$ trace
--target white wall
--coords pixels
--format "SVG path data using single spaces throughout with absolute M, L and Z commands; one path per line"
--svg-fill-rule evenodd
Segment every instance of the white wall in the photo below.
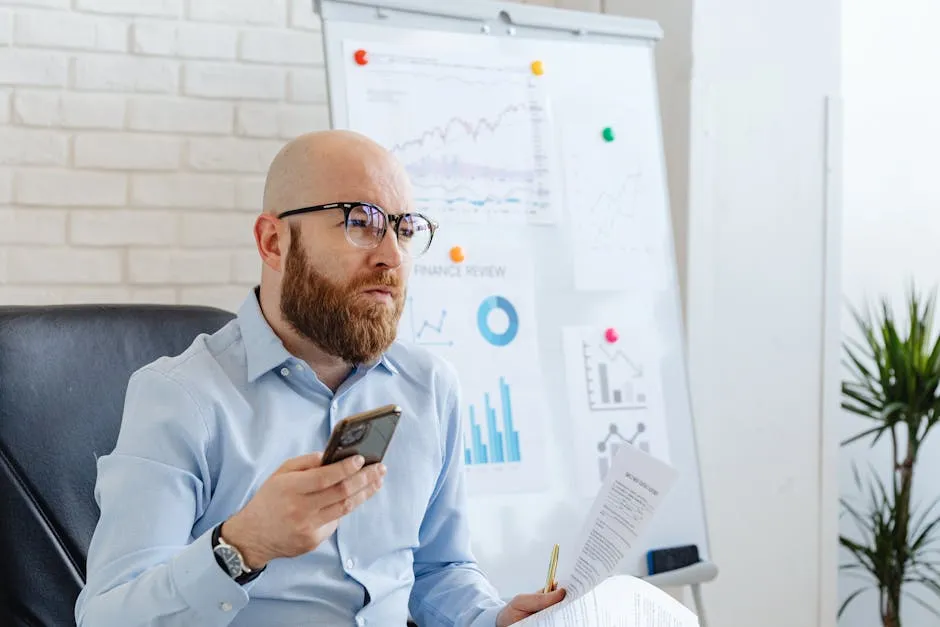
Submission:
M 271 157 L 287 137 L 328 126 L 319 24 L 306 0 L 6 0 L 0 3 L 0 304 L 111 301 L 199 303 L 235 308 L 260 272 L 250 226 L 260 205 L 263 176 Z
M 934 0 L 899 0 L 889 3 L 864 0 L 846 2 L 843 10 L 845 123 L 844 192 L 844 301 L 857 307 L 885 296 L 901 307 L 910 278 L 923 289 L 940 287 L 940 187 L 937 183 L 940 170 L 940 85 L 936 80 L 940 66 L 940 44 L 935 37 L 940 20 L 940 6 Z M 915 471 L 915 495 L 930 500 L 940 497 L 940 435 L 934 434 L 921 454 L 922 461 Z M 854 499 L 857 494 L 851 474 L 851 460 L 859 462 L 864 470 L 869 460 L 880 469 L 886 468 L 883 446 L 872 452 L 866 442 L 843 449 L 839 464 L 841 495 Z M 840 624 L 852 627 L 874 627 L 879 624 L 875 592 L 854 602 Z M 938 624 L 939 619 L 907 599 L 902 624 L 918 626 Z M 840 437 L 849 437 L 864 428 L 864 421 L 847 413 L 840 420 Z M 842 574 L 839 583 L 840 601 L 859 586 L 855 581 Z M 856 328 L 844 306 L 843 332 L 850 335 Z M 842 520 L 842 532 L 854 533 L 854 526 L 847 520 Z M 848 554 L 841 554 L 840 561 L 849 562 Z M 935 600 L 928 594 L 919 594 L 925 600 Z
M 786 2 L 743 0 L 697 0 L 694 10 L 690 211 L 689 216 L 689 335 L 690 375 L 714 558 L 721 569 L 718 580 L 705 589 L 710 624 L 725 627 L 800 627 L 835 624 L 836 540 L 834 461 L 836 452 L 824 427 L 823 406 L 836 414 L 823 385 L 825 347 L 839 338 L 825 338 L 824 329 L 836 316 L 826 310 L 826 296 L 839 286 L 825 280 L 837 243 L 827 238 L 826 121 L 826 98 L 839 92 L 839 0 L 793 0 Z

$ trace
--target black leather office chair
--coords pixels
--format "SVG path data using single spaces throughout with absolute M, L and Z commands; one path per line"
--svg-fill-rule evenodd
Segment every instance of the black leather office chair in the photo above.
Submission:
M 52 307 L 0 307 L 0 624 L 4 627 L 53 627 L 74 625 L 73 608 L 84 581 L 87 550 L 99 514 L 93 492 L 96 475 L 96 457 L 113 449 L 119 430 L 126 386 L 131 372 L 161 356 L 181 353 L 200 332 L 212 333 L 233 318 L 233 314 L 214 308 L 148 305 L 77 305 Z

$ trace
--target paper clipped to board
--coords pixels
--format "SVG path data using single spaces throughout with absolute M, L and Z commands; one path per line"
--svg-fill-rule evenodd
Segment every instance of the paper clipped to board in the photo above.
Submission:
M 654 586 L 635 577 L 613 574 L 636 545 L 665 496 L 675 483 L 678 474 L 670 465 L 632 446 L 621 447 L 614 460 L 581 531 L 577 545 L 570 547 L 572 559 L 563 559 L 557 585 L 566 589 L 566 597 L 563 602 L 520 623 L 540 627 L 557 627 L 569 625 L 615 625 L 625 627 L 689 627 L 699 625 L 695 615 L 680 603 Z

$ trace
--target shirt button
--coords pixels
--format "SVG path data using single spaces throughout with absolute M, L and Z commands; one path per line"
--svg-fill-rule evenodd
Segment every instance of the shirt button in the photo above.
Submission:
M 356 624 L 360 627 L 364 626 L 366 622 L 366 620 L 362 617 L 357 615 L 356 620 Z
M 303 369 L 303 364 L 298 363 L 295 367 L 297 369 L 295 370 L 302 371 Z
M 283 367 L 280 371 L 280 374 L 285 377 L 289 375 L 290 373 L 289 369 L 287 367 Z
M 226 601 L 221 603 L 220 602 L 219 607 L 223 612 L 227 612 L 231 611 L 232 607 L 232 603 Z
M 331 404 L 331 409 L 334 413 L 335 412 L 338 410 L 338 403 L 335 401 L 334 400 Z
M 348 558 L 346 562 L 346 567 L 349 569 L 353 569 L 355 565 L 355 560 L 351 558 Z

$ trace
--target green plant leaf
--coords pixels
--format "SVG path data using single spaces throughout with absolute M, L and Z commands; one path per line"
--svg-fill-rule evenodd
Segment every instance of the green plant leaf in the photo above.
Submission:
M 881 426 L 875 427 L 842 441 L 843 446 L 847 445 L 864 438 L 874 433 L 878 433 L 879 434 L 872 443 L 874 445 L 884 432 L 888 431 L 891 427 Z
M 917 603 L 922 607 L 930 612 L 935 616 L 940 617 L 940 611 L 930 605 L 918 597 L 909 592 L 904 592 L 903 595 Z
M 860 588 L 852 593 L 844 600 L 837 613 L 837 618 L 841 618 L 842 615 L 851 602 L 855 600 L 859 595 L 869 589 L 867 588 Z

